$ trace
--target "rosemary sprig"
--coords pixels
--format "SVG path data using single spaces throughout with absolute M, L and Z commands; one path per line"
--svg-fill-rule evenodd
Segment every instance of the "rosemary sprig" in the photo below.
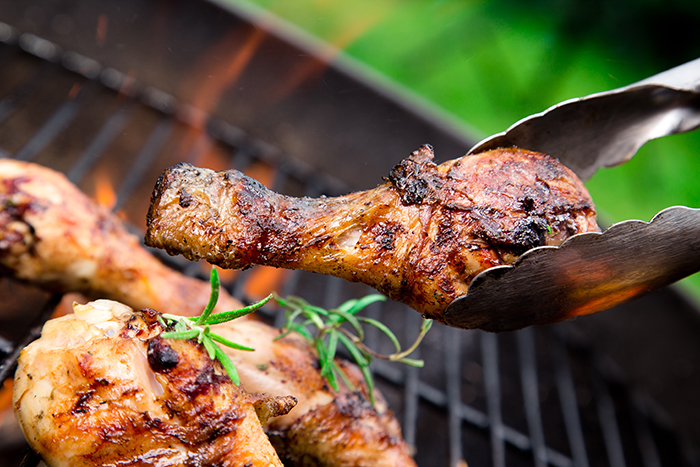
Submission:
M 211 360 L 218 359 L 235 385 L 240 385 L 240 380 L 236 368 L 230 359 L 217 344 L 218 343 L 237 350 L 251 351 L 255 349 L 235 343 L 217 334 L 211 332 L 210 325 L 218 324 L 236 319 L 251 313 L 266 304 L 273 297 L 271 295 L 252 305 L 236 310 L 211 314 L 218 300 L 220 286 L 220 282 L 217 270 L 213 267 L 210 275 L 211 291 L 209 302 L 201 315 L 197 317 L 185 317 L 169 314 L 162 314 L 159 319 L 164 328 L 173 330 L 161 333 L 161 337 L 165 339 L 195 339 L 204 346 Z
M 292 296 L 285 298 L 275 297 L 276 301 L 285 308 L 286 323 L 278 340 L 293 332 L 300 335 L 317 349 L 321 374 L 335 391 L 339 391 L 338 378 L 349 388 L 355 390 L 351 381 L 335 360 L 338 345 L 342 344 L 359 367 L 366 381 L 371 403 L 374 405 L 374 382 L 369 366 L 374 358 L 401 362 L 411 366 L 423 367 L 424 361 L 407 358 L 417 347 L 432 325 L 432 320 L 424 318 L 419 336 L 409 349 L 402 351 L 397 337 L 386 325 L 374 319 L 356 315 L 359 311 L 374 302 L 387 300 L 383 295 L 374 294 L 358 299 L 350 300 L 333 309 L 327 310 L 310 304 L 301 298 Z M 362 325 L 374 326 L 389 338 L 395 347 L 395 353 L 388 355 L 379 354 L 366 346 L 363 342 L 365 334 Z

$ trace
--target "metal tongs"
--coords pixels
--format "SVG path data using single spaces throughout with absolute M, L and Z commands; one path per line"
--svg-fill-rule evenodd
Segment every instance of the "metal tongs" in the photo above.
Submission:
M 700 270 L 700 210 L 686 207 L 670 207 L 660 212 L 649 222 L 634 220 L 620 222 L 599 233 L 576 234 L 558 247 L 538 247 L 524 253 L 514 265 L 494 267 L 483 272 L 472 281 L 466 295 L 452 302 L 445 311 L 446 322 L 451 326 L 497 332 L 514 330 L 531 325 L 551 323 L 605 310 L 677 281 Z M 700 127 L 700 58 L 626 87 L 563 102 L 518 122 L 504 132 L 485 139 L 470 150 L 470 154 L 500 147 L 515 146 L 547 154 L 558 159 L 585 181 L 601 167 L 613 167 L 629 161 L 646 142 L 663 136 L 690 131 Z

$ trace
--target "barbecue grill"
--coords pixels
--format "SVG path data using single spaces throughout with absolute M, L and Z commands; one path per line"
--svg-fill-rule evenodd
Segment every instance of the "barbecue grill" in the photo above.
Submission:
M 181 160 L 262 175 L 272 189 L 294 196 L 337 195 L 375 185 L 393 164 L 426 141 L 435 145 L 437 154 L 460 156 L 473 144 L 467 129 L 407 96 L 376 84 L 346 59 L 329 63 L 329 50 L 267 18 L 261 25 L 250 12 L 212 4 L 183 0 L 174 2 L 101 2 L 97 5 L 65 2 L 59 7 L 51 2 L 1 6 L 0 20 L 0 156 L 35 162 L 62 171 L 88 194 L 95 196 L 99 177 L 107 177 L 116 196 L 112 206 L 136 233 L 143 233 L 150 192 L 159 173 Z M 610 312 L 568 323 L 501 334 L 459 330 L 435 325 L 415 356 L 427 362 L 422 370 L 376 361 L 372 367 L 378 384 L 397 416 L 421 466 L 478 466 L 699 465 L 689 422 L 700 406 L 685 393 L 673 395 L 660 390 L 661 404 L 643 391 L 653 384 L 646 373 L 663 372 L 665 358 L 688 362 L 676 372 L 688 385 L 697 359 L 693 345 L 680 343 L 687 333 L 700 332 L 696 309 L 674 289 L 666 289 Z M 61 298 L 1 277 L 3 334 L 0 340 L 0 381 L 11 379 L 19 350 L 34 338 Z M 283 295 L 294 294 L 327 308 L 372 291 L 364 286 L 301 271 L 272 274 L 259 267 L 226 278 L 225 286 L 245 303 L 258 298 L 263 276 Z M 197 108 L 202 101 L 179 79 L 203 50 L 234 50 L 240 58 L 251 43 L 256 49 L 235 77 L 221 86 L 223 92 L 214 108 Z M 420 316 L 401 304 L 372 304 L 367 313 L 391 325 L 405 344 L 412 341 L 420 326 Z M 653 333 L 640 322 L 654 318 L 662 310 L 664 322 L 649 325 L 672 333 L 655 359 L 643 359 L 642 343 Z M 21 440 L 3 441 L 0 465 L 36 465 L 39 461 Z M 207 278 L 206 267 L 154 251 L 163 261 L 189 275 Z M 84 39 L 105 18 L 131 18 L 112 27 L 110 43 Z M 153 25 L 162 51 L 172 47 L 183 53 L 152 57 L 148 46 L 154 35 L 145 25 Z M 668 400 L 688 401 L 685 420 Z M 380 335 L 369 334 L 369 346 L 383 350 Z M 266 320 L 280 321 L 273 309 L 265 311 Z

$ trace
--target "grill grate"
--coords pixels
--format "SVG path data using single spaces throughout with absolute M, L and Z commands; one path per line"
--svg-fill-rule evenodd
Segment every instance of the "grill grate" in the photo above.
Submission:
M 377 383 L 400 418 L 407 441 L 415 447 L 418 465 L 470 465 L 558 467 L 598 465 L 623 466 L 692 465 L 692 459 L 673 432 L 653 414 L 653 404 L 611 376 L 601 358 L 584 345 L 578 345 L 566 326 L 552 326 L 499 335 L 453 329 L 435 325 L 416 357 L 426 359 L 426 368 L 418 369 L 376 361 L 372 367 Z M 209 118 L 205 129 L 193 127 L 196 110 L 179 104 L 174 97 L 136 82 L 126 75 L 73 52 L 65 52 L 53 43 L 32 35 L 20 35 L 10 26 L 0 22 L 0 94 L 0 155 L 40 163 L 65 172 L 72 181 L 90 193 L 95 175 L 103 167 L 117 172 L 115 210 L 126 212 L 134 231 L 141 232 L 151 186 L 165 167 L 181 161 L 172 159 L 172 148 L 183 140 L 188 131 L 202 130 L 224 156 L 224 164 L 244 171 L 261 164 L 273 168 L 271 188 L 297 196 L 338 195 L 351 188 L 309 167 L 225 121 Z M 297 271 L 288 272 L 281 293 L 298 295 L 327 307 L 371 290 L 334 278 Z M 51 297 L 24 333 L 5 335 L 0 342 L 0 381 L 10 378 L 19 350 L 36 336 L 60 297 Z M 421 322 L 418 314 L 396 303 L 376 303 L 366 312 L 390 324 L 407 343 L 416 335 Z M 250 302 L 246 285 L 256 272 L 254 268 L 239 274 L 227 287 L 238 298 Z M 166 262 L 190 275 L 205 275 L 197 264 L 155 252 Z M 14 465 L 36 465 L 38 459 L 30 453 L 20 462 L 21 456 L 2 456 Z M 369 345 L 382 351 L 383 342 L 377 333 L 369 333 Z M 22 446 L 4 446 L 10 452 L 21 452 Z M 194 152 L 180 157 L 195 158 Z

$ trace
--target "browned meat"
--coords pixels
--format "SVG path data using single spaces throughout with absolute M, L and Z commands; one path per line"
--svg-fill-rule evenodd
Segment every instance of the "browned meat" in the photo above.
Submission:
M 201 313 L 209 297 L 209 284 L 189 278 L 164 266 L 139 244 L 138 240 L 127 232 L 120 220 L 94 203 L 59 173 L 37 165 L 0 159 L 0 271 L 35 285 L 49 286 L 62 293 L 81 291 L 91 297 L 118 298 L 133 308 L 151 308 L 172 314 L 193 315 Z M 255 353 L 225 349 L 237 367 L 243 385 L 247 390 L 281 396 L 294 395 L 300 402 L 287 416 L 270 419 L 264 426 L 272 435 L 279 454 L 293 465 L 346 466 L 414 466 L 410 451 L 402 437 L 399 425 L 379 393 L 375 389 L 376 408 L 369 406 L 366 393 L 343 390 L 338 394 L 331 391 L 320 376 L 316 351 L 304 341 L 292 336 L 276 341 L 279 331 L 261 322 L 241 319 L 219 326 L 217 332 L 232 340 L 256 348 Z M 221 290 L 217 310 L 239 309 L 242 304 Z M 357 375 L 358 369 L 352 365 L 343 362 L 346 373 Z M 87 264 L 88 274 L 81 273 L 81 264 Z M 365 390 L 358 376 L 356 387 Z
M 341 385 L 339 393 L 332 391 L 318 371 L 318 358 L 316 353 L 300 336 L 290 335 L 269 345 L 270 340 L 278 336 L 279 332 L 259 322 L 248 320 L 243 322 L 236 321 L 216 326 L 212 331 L 233 341 L 255 348 L 256 352 L 242 352 L 224 348 L 235 364 L 247 390 L 281 396 L 292 393 L 299 403 L 289 414 L 268 420 L 266 428 L 285 465 L 363 467 L 404 467 L 415 466 L 408 446 L 402 437 L 400 426 L 381 395 L 375 391 L 375 407 L 369 403 L 362 375 L 357 367 L 346 362 L 338 362 L 353 382 L 356 392 Z
M 211 288 L 208 283 L 187 277 L 165 266 L 141 246 L 139 239 L 128 232 L 117 217 L 86 196 L 60 173 L 35 164 L 2 159 L 0 163 L 0 272 L 25 281 L 61 292 L 81 292 L 91 298 L 109 298 L 125 303 L 135 309 L 152 308 L 159 310 L 177 309 L 180 314 L 197 315 L 205 308 Z M 216 310 L 223 311 L 238 308 L 241 304 L 223 292 Z
M 250 394 L 233 384 L 219 363 L 210 359 L 205 349 L 194 341 L 162 339 L 156 311 L 133 312 L 129 307 L 110 300 L 99 300 L 85 305 L 75 305 L 75 314 L 46 322 L 40 339 L 22 350 L 15 378 L 13 398 L 16 415 L 28 441 L 50 467 L 152 465 L 165 466 L 208 465 L 245 467 L 283 466 L 262 427 L 256 408 L 267 417 L 287 413 L 294 405 L 294 399 Z
M 432 162 L 432 148 L 424 146 L 394 168 L 386 182 L 375 189 L 334 198 L 295 198 L 276 194 L 255 181 L 234 170 L 217 173 L 182 163 L 165 171 L 155 187 L 148 217 L 146 244 L 195 260 L 204 259 L 223 268 L 241 268 L 254 264 L 310 270 L 368 284 L 395 300 L 403 302 L 429 317 L 440 321 L 447 304 L 466 293 L 469 283 L 479 272 L 494 266 L 511 263 L 526 250 L 543 245 L 556 245 L 575 233 L 598 230 L 595 211 L 590 195 L 575 174 L 549 156 L 518 149 L 500 149 L 461 158 L 437 165 Z

